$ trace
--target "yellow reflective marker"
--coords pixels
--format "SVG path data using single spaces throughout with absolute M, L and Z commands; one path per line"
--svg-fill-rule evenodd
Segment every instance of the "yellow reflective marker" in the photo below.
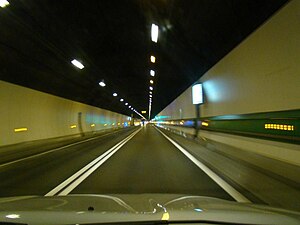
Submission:
M 71 125 L 70 128 L 72 129 L 77 127 L 77 125 Z
M 164 212 L 166 213 L 163 213 L 163 215 L 161 219 L 162 220 L 169 220 L 170 217 L 168 212 Z
M 16 128 L 15 127 L 14 132 L 18 132 L 27 131 L 29 129 L 25 127 L 23 128 Z
M 206 126 L 206 128 L 209 124 L 206 122 L 202 122 L 202 124 L 201 122 L 202 126 Z
M 95 124 L 92 124 L 89 126 L 94 127 L 95 127 Z
M 142 114 L 146 114 L 146 111 L 141 111 Z
M 293 131 L 294 130 L 294 126 L 293 125 L 279 124 L 266 124 L 264 125 L 265 129 L 271 129 L 280 130 L 284 130 Z

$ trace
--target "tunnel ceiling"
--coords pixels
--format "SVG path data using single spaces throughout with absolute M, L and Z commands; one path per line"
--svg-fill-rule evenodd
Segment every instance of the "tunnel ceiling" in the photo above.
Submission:
M 2 80 L 17 84 L 66 98 L 128 115 L 132 112 L 124 103 L 129 102 L 137 111 L 148 110 L 150 69 L 155 70 L 152 115 L 153 117 L 171 102 L 268 18 L 287 2 L 280 0 L 145 0 L 65 0 L 61 1 L 47 0 L 22 0 L 16 1 L 10 0 L 10 6 L 0 9 L 0 75 Z M 151 41 L 151 23 L 159 25 L 159 38 L 157 44 Z M 81 60 L 85 67 L 82 71 L 76 68 L 69 62 L 74 58 Z M 150 54 L 156 55 L 156 64 L 150 63 Z M 104 78 L 107 87 L 100 87 L 98 83 Z M 112 92 L 117 92 L 119 96 L 113 97 Z M 120 102 L 119 97 L 125 98 L 125 102 Z

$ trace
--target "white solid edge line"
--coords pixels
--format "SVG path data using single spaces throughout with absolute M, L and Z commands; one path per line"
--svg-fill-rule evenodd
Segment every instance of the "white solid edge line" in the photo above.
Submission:
M 230 185 L 214 172 L 205 165 L 198 160 L 186 150 L 165 134 L 157 128 L 155 127 L 157 130 L 177 148 L 188 158 L 197 166 L 204 172 L 213 180 L 223 189 L 238 202 L 249 203 L 251 203 L 252 202 L 240 193 L 234 188 Z
M 113 155 L 124 145 L 138 133 L 141 129 L 141 127 L 139 130 L 135 132 L 119 143 L 111 149 L 109 153 L 105 155 L 102 159 L 89 169 L 77 179 L 75 180 L 67 187 L 60 193 L 57 195 L 62 196 L 69 194 L 72 190 L 73 190 L 89 176 L 106 161 Z
M 52 196 L 56 194 L 72 182 L 76 179 L 87 170 L 91 167 L 108 154 L 112 151 L 125 140 L 129 137 L 134 134 L 135 133 L 131 134 L 127 137 L 108 150 L 98 157 L 81 169 L 73 175 L 56 187 L 46 194 L 45 196 Z
M 115 131 L 115 132 L 110 133 L 95 137 L 91 138 L 81 141 L 70 144 L 64 146 L 49 150 L 45 152 L 40 153 L 30 156 L 16 160 L 2 164 L 0 164 L 0 168 L 3 167 L 13 164 L 30 159 L 34 158 L 47 154 L 60 150 L 77 145 L 83 143 L 96 139 L 107 136 L 108 135 L 113 134 L 119 131 Z
M 140 127 L 140 129 L 131 134 L 127 137 L 121 141 L 105 152 L 101 155 L 85 166 L 70 177 L 57 186 L 46 194 L 44 195 L 47 196 L 52 196 L 56 194 L 66 187 L 75 180 L 87 171 L 96 164 L 113 151 L 117 148 L 122 145 L 122 146 L 130 139 L 142 129 Z

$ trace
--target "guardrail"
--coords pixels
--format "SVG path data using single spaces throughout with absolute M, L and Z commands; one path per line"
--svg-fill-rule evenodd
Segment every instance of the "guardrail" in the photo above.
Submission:
M 205 130 L 228 133 L 239 135 L 255 137 L 260 138 L 286 142 L 290 142 L 300 144 L 300 110 L 290 110 L 288 111 L 282 111 L 262 113 L 245 114 L 237 115 L 226 115 L 211 117 L 204 117 L 197 121 L 196 118 L 180 119 L 173 119 L 167 120 L 155 121 L 155 123 L 163 125 L 179 126 L 191 128 L 195 128 L 196 122 L 198 122 L 198 126 L 200 126 L 200 129 Z

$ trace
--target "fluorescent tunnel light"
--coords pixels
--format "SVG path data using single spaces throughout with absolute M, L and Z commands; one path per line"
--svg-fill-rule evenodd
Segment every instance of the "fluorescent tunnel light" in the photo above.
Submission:
M 154 24 L 152 24 L 151 29 L 151 40 L 156 43 L 157 43 L 158 37 L 158 26 Z
M 83 69 L 84 67 L 84 65 L 82 63 L 75 59 L 74 58 L 71 62 L 74 66 L 80 69 Z

